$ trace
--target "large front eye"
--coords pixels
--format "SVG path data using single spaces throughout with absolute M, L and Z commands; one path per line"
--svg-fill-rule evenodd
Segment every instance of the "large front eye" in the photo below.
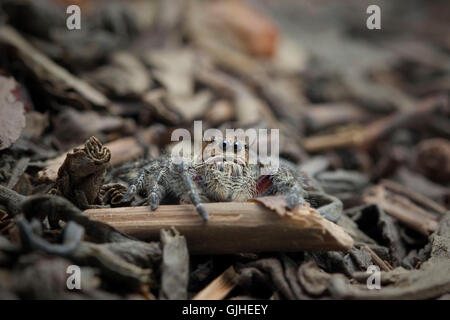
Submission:
M 224 151 L 228 149 L 230 145 L 229 141 L 225 140 L 223 140 L 222 144 L 222 148 Z
M 236 152 L 240 152 L 242 149 L 241 144 L 238 142 L 234 142 L 234 151 Z

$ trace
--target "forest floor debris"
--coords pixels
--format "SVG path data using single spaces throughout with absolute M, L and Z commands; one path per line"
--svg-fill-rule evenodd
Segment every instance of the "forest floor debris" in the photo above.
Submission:
M 337 3 L 329 0 L 309 4 L 304 1 L 200 0 L 165 1 L 161 0 L 103 1 L 74 1 L 83 9 L 83 28 L 79 31 L 66 30 L 66 0 L 4 0 L 0 2 L 0 299 L 448 299 L 450 291 L 450 170 L 450 107 L 449 103 L 450 47 L 448 32 L 449 1 L 417 1 L 407 6 L 391 1 L 377 0 L 383 11 L 383 30 L 372 33 L 363 22 L 368 1 L 349 0 Z M 194 132 L 193 120 L 202 120 L 203 128 L 279 129 L 279 157 L 311 178 L 327 194 L 342 201 L 343 209 L 331 222 L 319 214 L 320 203 L 311 200 L 289 210 L 283 197 L 260 197 L 247 202 L 214 202 L 204 204 L 212 217 L 205 225 L 191 205 L 168 198 L 155 212 L 145 205 L 145 194 L 129 199 L 130 184 L 118 178 L 117 172 L 139 160 L 146 161 L 166 155 L 175 147 L 170 135 L 179 128 Z M 79 264 L 83 291 L 67 289 L 67 267 Z M 370 267 L 379 271 L 381 290 L 369 290 Z

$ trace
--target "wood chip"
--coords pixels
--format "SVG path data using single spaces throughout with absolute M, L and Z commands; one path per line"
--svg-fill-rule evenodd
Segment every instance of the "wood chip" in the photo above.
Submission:
M 238 274 L 236 272 L 233 266 L 228 267 L 221 275 L 214 280 L 206 287 L 194 296 L 193 300 L 221 300 L 225 298 L 233 289 L 236 286 Z

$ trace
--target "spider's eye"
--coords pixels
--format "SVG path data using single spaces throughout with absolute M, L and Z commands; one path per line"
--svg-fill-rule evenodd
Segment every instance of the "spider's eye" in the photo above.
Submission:
M 238 142 L 234 142 L 234 151 L 237 152 L 241 151 L 242 148 L 240 143 Z
M 224 151 L 228 149 L 230 144 L 227 140 L 223 140 L 222 144 L 222 148 Z

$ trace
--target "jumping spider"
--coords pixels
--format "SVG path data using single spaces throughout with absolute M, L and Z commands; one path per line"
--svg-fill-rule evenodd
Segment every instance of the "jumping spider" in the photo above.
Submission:
M 176 161 L 169 155 L 157 159 L 138 161 L 120 168 L 113 174 L 131 185 L 121 201 L 125 204 L 130 202 L 137 193 L 145 198 L 143 203 L 150 205 L 151 210 L 155 210 L 163 199 L 173 197 L 183 203 L 192 203 L 204 221 L 209 220 L 209 214 L 201 203 L 212 202 L 245 201 L 252 198 L 270 195 L 284 195 L 288 209 L 307 201 L 314 207 L 326 218 L 336 222 L 342 210 L 342 204 L 340 200 L 323 192 L 317 182 L 295 168 L 293 164 L 285 160 L 280 160 L 278 170 L 270 174 L 260 174 L 265 165 L 258 160 L 256 164 L 250 164 L 249 159 L 250 150 L 247 142 L 235 138 L 231 141 L 213 138 L 202 145 L 202 155 L 209 155 L 201 161 L 197 161 L 196 155 Z

